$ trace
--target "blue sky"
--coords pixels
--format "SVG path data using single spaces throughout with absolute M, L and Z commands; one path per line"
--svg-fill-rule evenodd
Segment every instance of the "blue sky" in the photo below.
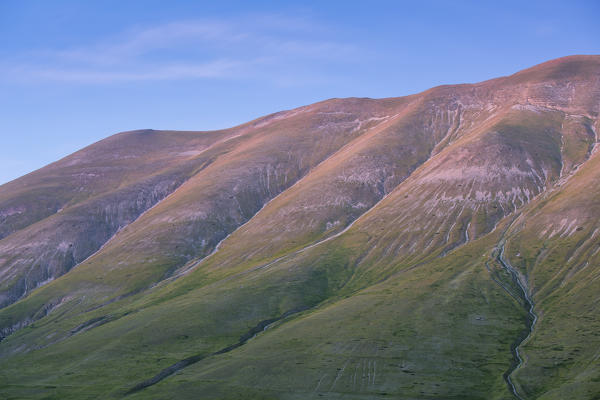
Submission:
M 45 1 L 0 0 L 0 183 L 9 181 L 116 132 L 140 128 L 201 130 L 229 127 L 269 113 L 335 97 L 383 97 L 408 95 L 440 84 L 474 82 L 512 73 L 547 60 L 571 54 L 600 54 L 600 1 L 454 1 L 450 2 L 420 1 L 317 1 L 313 2 L 221 1 Z

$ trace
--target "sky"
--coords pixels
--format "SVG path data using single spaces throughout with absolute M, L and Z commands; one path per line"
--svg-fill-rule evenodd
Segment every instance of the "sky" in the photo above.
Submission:
M 230 127 L 270 113 L 334 97 L 394 97 L 420 92 L 436 85 L 475 82 L 509 74 L 548 60 L 572 54 L 600 54 L 600 1 L 409 1 L 228 1 L 134 0 L 124 1 L 0 0 L 0 185 L 117 132 L 144 128 L 161 129 L 206 130 Z

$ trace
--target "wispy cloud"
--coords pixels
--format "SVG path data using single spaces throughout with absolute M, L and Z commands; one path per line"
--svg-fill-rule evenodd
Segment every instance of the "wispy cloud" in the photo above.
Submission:
M 218 60 L 205 63 L 169 64 L 148 67 L 138 66 L 132 66 L 128 68 L 102 69 L 79 67 L 51 67 L 19 66 L 12 69 L 13 75 L 23 78 L 55 81 L 89 83 L 104 83 L 130 81 L 207 78 L 215 78 L 229 76 L 234 69 L 240 65 L 236 62 L 224 60 Z
M 1 75 L 12 82 L 55 81 L 100 84 L 113 82 L 223 78 L 235 78 L 256 76 L 271 77 L 273 82 L 284 82 L 289 71 L 301 69 L 304 64 L 309 65 L 316 60 L 337 62 L 354 54 L 358 50 L 350 43 L 321 40 L 316 33 L 324 29 L 311 21 L 277 16 L 254 16 L 236 20 L 198 20 L 169 22 L 158 26 L 133 29 L 102 38 L 96 42 L 77 47 L 39 50 L 33 53 L 16 55 L 12 60 L 4 60 L 0 66 Z

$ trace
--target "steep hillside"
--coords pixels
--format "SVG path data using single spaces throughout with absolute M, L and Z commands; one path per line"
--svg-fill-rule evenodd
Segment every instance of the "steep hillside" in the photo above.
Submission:
M 507 77 L 470 85 L 442 86 L 412 96 L 387 99 L 334 99 L 264 117 L 239 127 L 215 132 L 136 131 L 113 136 L 36 172 L 0 187 L 0 394 L 7 398 L 285 398 L 354 398 L 559 399 L 576 392 L 577 398 L 592 399 L 600 395 L 598 277 L 600 273 L 598 142 L 600 103 L 600 56 L 575 56 L 551 61 Z
M 39 285 L 63 274 L 93 253 L 116 232 L 166 196 L 208 162 L 206 158 L 197 159 L 192 157 L 231 134 L 224 132 L 209 133 L 137 131 L 123 133 L 102 141 L 31 174 L 2 186 L 0 193 L 0 255 L 0 274 L 1 278 L 0 305 L 4 306 L 13 302 Z

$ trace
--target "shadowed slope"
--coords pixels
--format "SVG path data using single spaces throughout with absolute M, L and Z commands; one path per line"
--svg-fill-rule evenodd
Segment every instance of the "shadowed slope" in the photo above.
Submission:
M 174 190 L 198 170 L 210 163 L 210 157 L 197 156 L 210 146 L 231 136 L 227 131 L 209 133 L 193 132 L 137 131 L 120 134 L 100 142 L 31 174 L 0 187 L 0 213 L 6 216 L 1 225 L 4 237 L 0 242 L 0 275 L 2 282 L 0 289 L 0 307 L 10 304 L 36 287 L 63 274 L 92 254 L 115 233 Z

